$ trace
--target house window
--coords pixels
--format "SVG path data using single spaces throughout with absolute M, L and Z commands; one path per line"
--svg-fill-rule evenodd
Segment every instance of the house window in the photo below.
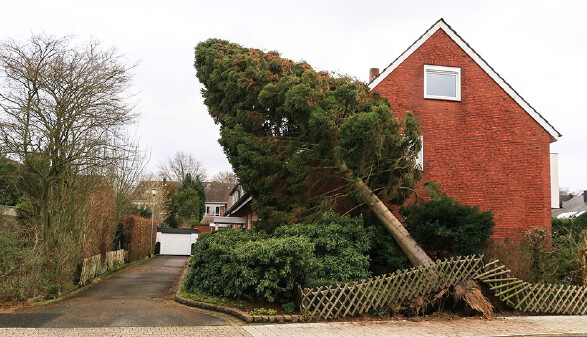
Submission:
M 220 214 L 220 206 L 213 206 L 207 205 L 206 208 L 206 215 L 209 216 L 219 216 Z
M 446 100 L 461 101 L 461 68 L 429 65 L 424 65 L 424 98 Z

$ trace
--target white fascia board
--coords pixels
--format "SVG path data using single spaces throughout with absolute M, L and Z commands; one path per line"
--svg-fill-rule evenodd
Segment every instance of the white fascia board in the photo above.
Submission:
M 252 200 L 252 196 L 249 196 L 244 202 L 239 205 L 236 209 L 232 210 L 232 213 L 230 214 L 234 214 L 235 213 Z
M 374 80 L 368 85 L 371 91 L 378 85 L 402 63 L 437 31 L 441 29 L 469 55 L 497 84 L 541 126 L 550 134 L 550 142 L 555 142 L 562 135 L 551 125 L 532 107 L 498 74 L 478 54 L 442 19 L 441 19 L 427 31 L 401 55 L 394 61 Z
M 245 224 L 246 222 L 246 218 L 242 217 L 229 217 L 221 216 L 218 216 L 214 217 L 214 223 L 217 224 Z

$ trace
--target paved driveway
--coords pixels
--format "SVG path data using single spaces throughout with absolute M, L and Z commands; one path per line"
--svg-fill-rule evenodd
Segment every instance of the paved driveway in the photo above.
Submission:
M 229 325 L 227 321 L 198 309 L 184 306 L 174 302 L 170 289 L 182 270 L 187 257 L 167 256 L 159 256 L 137 265 L 131 266 L 104 280 L 88 287 L 72 297 L 51 305 L 26 309 L 19 312 L 0 314 L 0 327 L 11 327 L 36 328 L 40 327 L 63 328 L 88 327 L 125 327 L 223 325 Z

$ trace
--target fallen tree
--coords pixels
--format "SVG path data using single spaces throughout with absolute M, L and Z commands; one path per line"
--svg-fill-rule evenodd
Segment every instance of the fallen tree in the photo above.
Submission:
M 203 85 L 202 94 L 211 116 L 220 127 L 220 143 L 243 187 L 253 197 L 255 210 L 262 221 L 257 225 L 270 232 L 277 226 L 315 219 L 328 209 L 335 209 L 343 214 L 367 207 L 371 210 L 390 233 L 414 266 L 428 266 L 434 262 L 411 236 L 406 229 L 390 211 L 386 203 L 401 205 L 413 192 L 414 184 L 422 177 L 414 161 L 421 146 L 417 119 L 409 111 L 401 118 L 394 117 L 387 101 L 378 94 L 370 92 L 366 84 L 346 77 L 313 70 L 305 61 L 297 63 L 281 57 L 278 53 L 246 48 L 223 40 L 211 39 L 197 44 L 195 56 L 195 66 L 198 78 Z M 488 302 L 474 306 L 484 308 L 491 307 Z
M 417 119 L 408 113 L 404 119 L 394 117 L 386 100 L 370 92 L 365 84 L 346 77 L 335 77 L 325 72 L 316 72 L 305 62 L 298 63 L 279 57 L 278 53 L 245 48 L 226 41 L 211 39 L 197 45 L 195 64 L 198 77 L 205 87 L 202 92 L 211 115 L 220 127 L 221 135 L 220 142 L 242 185 L 256 199 L 256 210 L 268 228 L 281 224 L 298 222 L 328 208 L 354 208 L 353 201 L 359 200 L 376 214 L 414 265 L 424 265 L 432 262 L 380 199 L 401 204 L 410 194 L 414 184 L 420 177 L 420 173 L 415 167 L 415 158 L 420 147 Z

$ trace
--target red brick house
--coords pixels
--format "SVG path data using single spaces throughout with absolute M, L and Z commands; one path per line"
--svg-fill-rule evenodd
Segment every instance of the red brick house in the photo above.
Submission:
M 423 181 L 436 181 L 442 185 L 446 193 L 464 204 L 478 206 L 483 210 L 493 209 L 496 225 L 493 237 L 497 242 L 507 238 L 519 241 L 527 230 L 534 227 L 551 227 L 551 199 L 550 144 L 562 135 L 527 102 L 442 19 L 437 22 L 401 55 L 379 74 L 378 69 L 372 69 L 369 87 L 387 98 L 394 112 L 400 116 L 406 111 L 412 111 L 419 119 L 423 141 L 422 161 Z M 558 197 L 558 186 L 552 186 L 555 190 Z

